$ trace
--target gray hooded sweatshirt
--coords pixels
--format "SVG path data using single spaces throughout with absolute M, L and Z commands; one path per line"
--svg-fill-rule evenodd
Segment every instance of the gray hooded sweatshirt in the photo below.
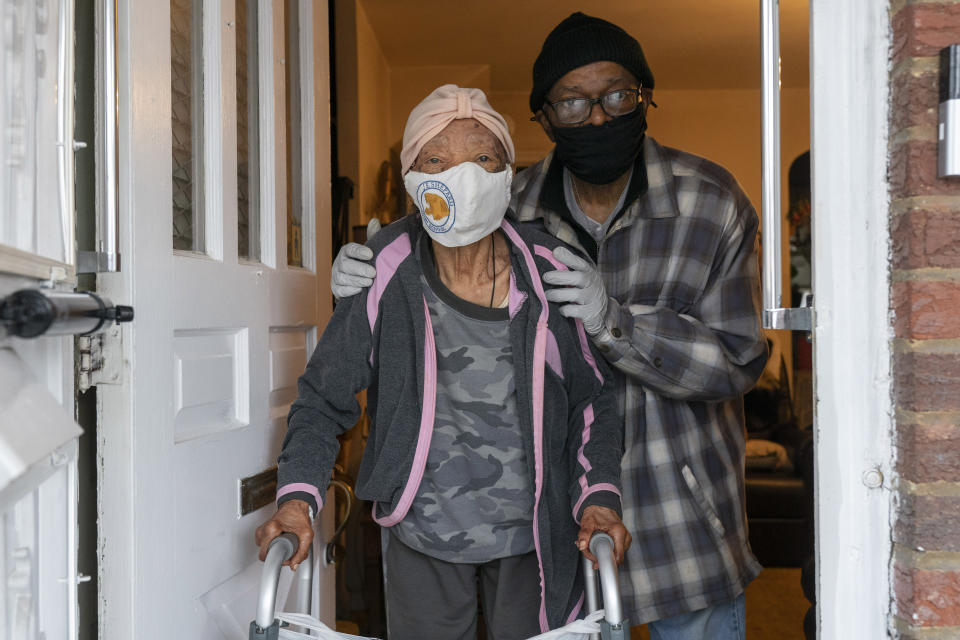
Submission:
M 371 288 L 339 302 L 299 383 L 299 394 L 288 415 L 288 430 L 279 459 L 278 504 L 293 499 L 304 500 L 319 512 L 339 447 L 337 436 L 352 427 L 362 414 L 355 394 L 366 388 L 371 430 L 357 477 L 356 496 L 374 502 L 374 519 L 385 528 L 399 523 L 410 509 L 424 472 L 434 424 L 437 372 L 433 331 L 422 288 L 418 243 L 430 241 L 416 214 L 388 226 L 367 244 L 374 250 L 377 275 Z M 540 571 L 541 599 L 539 620 L 542 631 L 562 626 L 582 614 L 584 596 L 580 557 L 574 543 L 583 509 L 592 504 L 620 511 L 620 464 L 622 453 L 622 430 L 610 374 L 579 323 L 564 317 L 545 299 L 541 273 L 566 268 L 551 256 L 560 241 L 534 228 L 505 220 L 500 228 L 510 243 L 512 274 L 509 296 L 510 340 L 514 358 L 517 412 L 534 496 L 534 544 Z

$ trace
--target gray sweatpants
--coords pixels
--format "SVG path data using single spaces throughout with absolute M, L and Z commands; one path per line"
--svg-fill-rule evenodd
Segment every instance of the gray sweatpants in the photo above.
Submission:
M 489 640 L 523 640 L 540 633 L 538 617 L 540 603 L 538 563 L 534 552 L 519 556 L 513 556 L 481 564 L 461 564 L 442 561 L 413 550 L 384 529 L 382 533 L 387 617 L 388 640 L 476 640 L 478 614 L 478 586 Z

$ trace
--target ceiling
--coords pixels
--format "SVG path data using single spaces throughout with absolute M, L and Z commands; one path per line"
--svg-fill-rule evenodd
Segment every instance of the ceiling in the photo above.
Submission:
M 747 89 L 760 87 L 759 0 L 606 0 L 587 3 L 559 0 L 360 0 L 390 66 L 467 65 L 490 65 L 492 91 L 529 91 L 532 64 L 548 32 L 568 14 L 581 10 L 616 23 L 639 40 L 655 76 L 657 89 Z M 808 86 L 808 0 L 780 0 L 782 77 L 784 87 Z

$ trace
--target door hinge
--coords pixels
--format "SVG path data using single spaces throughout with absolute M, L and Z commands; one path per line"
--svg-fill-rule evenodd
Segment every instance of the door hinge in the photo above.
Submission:
M 116 323 L 104 331 L 95 335 L 81 336 L 76 339 L 77 359 L 77 385 L 80 391 L 84 392 L 94 386 L 101 384 L 121 384 L 122 355 L 121 329 Z

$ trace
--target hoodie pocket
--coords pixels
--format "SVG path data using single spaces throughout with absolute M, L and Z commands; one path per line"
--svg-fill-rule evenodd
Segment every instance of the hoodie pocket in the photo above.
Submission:
M 702 515 L 707 521 L 712 529 L 721 539 L 725 536 L 726 532 L 724 527 L 713 504 L 709 501 L 702 487 L 688 465 L 684 465 L 681 470 L 682 475 L 687 486 L 690 491 L 694 501 Z

